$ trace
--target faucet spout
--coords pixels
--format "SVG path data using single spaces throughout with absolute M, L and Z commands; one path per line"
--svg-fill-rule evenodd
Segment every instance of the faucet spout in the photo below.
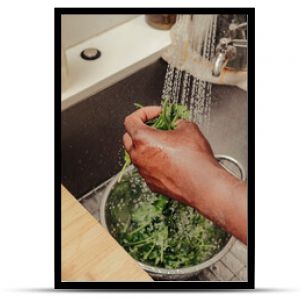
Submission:
M 214 62 L 212 71 L 212 75 L 216 77 L 220 76 L 221 71 L 223 67 L 226 62 L 226 57 L 225 53 L 219 52 Z
M 220 76 L 222 70 L 229 60 L 233 60 L 235 58 L 236 54 L 236 48 L 233 44 L 232 40 L 229 38 L 222 38 L 219 43 L 216 49 L 217 54 L 214 62 L 212 71 L 212 75 L 217 77 Z

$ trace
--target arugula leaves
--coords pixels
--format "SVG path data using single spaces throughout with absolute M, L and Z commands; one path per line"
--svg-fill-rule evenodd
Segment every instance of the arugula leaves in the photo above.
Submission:
M 132 257 L 139 261 L 152 265 L 171 269 L 195 265 L 207 260 L 220 250 L 229 239 L 229 235 L 210 221 L 199 214 L 196 210 L 177 201 L 160 194 L 152 193 L 138 173 L 136 169 L 131 173 L 126 174 L 121 182 L 116 184 L 108 199 L 108 214 L 111 221 L 109 225 L 110 231 L 118 241 L 128 252 Z

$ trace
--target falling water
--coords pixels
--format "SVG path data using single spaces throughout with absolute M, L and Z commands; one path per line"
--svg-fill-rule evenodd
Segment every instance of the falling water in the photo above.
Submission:
M 167 68 L 162 95 L 163 99 L 168 98 L 171 103 L 179 103 L 187 105 L 191 111 L 191 119 L 199 125 L 205 132 L 209 129 L 211 98 L 211 83 L 199 79 L 193 76 L 185 70 L 188 64 L 192 64 L 196 61 L 211 61 L 214 54 L 215 46 L 216 25 L 217 15 L 178 15 L 176 22 L 171 32 L 173 41 L 171 49 L 169 51 L 170 60 Z

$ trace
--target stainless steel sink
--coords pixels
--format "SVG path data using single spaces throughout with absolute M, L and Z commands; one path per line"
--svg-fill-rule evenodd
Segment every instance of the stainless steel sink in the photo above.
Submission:
M 62 183 L 78 198 L 84 195 L 110 178 L 120 170 L 122 161 L 122 136 L 124 132 L 123 123 L 124 117 L 134 110 L 133 102 L 138 102 L 144 105 L 160 104 L 161 93 L 167 64 L 162 60 L 158 61 L 110 87 L 98 93 L 63 111 L 61 115 L 62 125 Z M 214 85 L 212 89 L 212 102 L 210 128 L 206 135 L 216 154 L 224 154 L 229 155 L 238 160 L 247 171 L 247 93 L 235 87 Z
M 135 109 L 133 103 L 138 102 L 144 105 L 160 105 L 161 92 L 164 80 L 166 65 L 161 59 L 155 63 L 142 69 L 129 77 L 65 110 L 61 114 L 61 137 L 62 151 L 61 155 L 62 161 L 62 183 L 78 198 L 91 190 L 117 173 L 121 167 L 123 151 L 122 148 L 122 136 L 124 132 L 123 122 L 125 117 Z
M 225 154 L 234 158 L 240 162 L 247 173 L 248 165 L 248 136 L 247 132 L 248 116 L 248 108 L 247 93 L 239 88 L 230 86 L 222 86 L 214 85 L 212 89 L 212 104 L 210 128 L 207 137 L 212 146 L 213 149 L 216 154 Z

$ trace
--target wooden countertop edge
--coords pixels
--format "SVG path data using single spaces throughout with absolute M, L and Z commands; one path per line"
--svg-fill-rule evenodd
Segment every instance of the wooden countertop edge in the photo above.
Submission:
M 67 190 L 64 186 L 61 186 L 61 201 L 62 243 L 61 254 L 62 262 L 61 271 L 62 281 L 152 281 L 151 277 L 141 268 L 138 264 L 111 236 L 101 225 Z

